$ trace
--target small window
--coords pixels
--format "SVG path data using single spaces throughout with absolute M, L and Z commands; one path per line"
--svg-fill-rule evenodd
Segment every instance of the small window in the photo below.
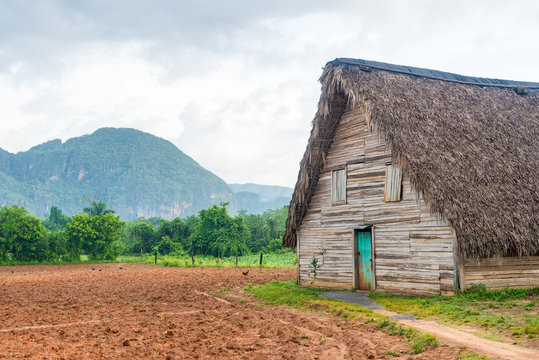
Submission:
M 385 184 L 384 197 L 384 201 L 389 202 L 395 202 L 401 200 L 402 186 L 402 168 L 397 165 L 388 165 L 386 168 Z
M 332 171 L 331 194 L 332 204 L 346 203 L 346 169 L 336 170 Z

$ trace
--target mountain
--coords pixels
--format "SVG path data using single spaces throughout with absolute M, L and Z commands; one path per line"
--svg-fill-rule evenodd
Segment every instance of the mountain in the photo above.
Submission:
M 281 186 L 263 185 L 256 184 L 252 183 L 247 183 L 245 184 L 229 184 L 230 188 L 235 192 L 248 192 L 258 194 L 260 197 L 261 201 L 270 201 L 274 200 L 278 198 L 288 198 L 288 202 L 290 202 L 290 199 L 293 193 L 293 188 Z
M 227 184 L 214 174 L 205 169 L 167 140 L 134 129 L 120 128 L 102 128 L 92 134 L 70 139 L 63 143 L 57 139 L 33 147 L 28 151 L 12 154 L 0 148 L 0 206 L 17 204 L 24 207 L 37 216 L 43 217 L 54 204 L 71 216 L 88 206 L 88 198 L 98 197 L 125 220 L 141 217 L 159 217 L 167 219 L 189 216 L 213 204 L 230 202 L 229 211 L 235 215 L 241 208 L 250 213 L 262 213 L 268 209 L 275 209 L 289 204 L 293 189 L 284 187 L 253 184 Z
M 96 195 L 125 220 L 142 216 L 147 217 L 157 216 L 164 218 L 182 217 L 194 214 L 201 209 L 220 202 L 230 202 L 233 212 L 235 199 L 233 192 L 223 180 L 202 167 L 170 142 L 147 133 L 132 129 L 102 128 L 92 134 L 70 139 L 63 143 L 59 140 L 53 140 L 16 154 L 0 149 L 0 205 L 18 204 L 41 218 L 53 204 L 58 206 L 67 214 L 75 214 L 89 204 L 83 200 Z
M 229 184 L 230 188 L 235 192 L 235 205 L 238 210 L 244 209 L 249 213 L 259 214 L 268 209 L 275 209 L 289 204 L 293 192 L 292 188 L 280 186 L 259 185 L 259 184 L 248 183 L 246 184 Z

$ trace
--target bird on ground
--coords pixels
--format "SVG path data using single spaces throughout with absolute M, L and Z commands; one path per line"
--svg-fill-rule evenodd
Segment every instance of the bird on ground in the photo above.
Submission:
M 247 276 L 250 270 L 248 270 L 246 271 L 241 273 L 245 276 Z
M 95 270 L 95 268 L 93 267 L 90 269 Z
M 99 271 L 102 271 L 102 269 L 99 269 Z

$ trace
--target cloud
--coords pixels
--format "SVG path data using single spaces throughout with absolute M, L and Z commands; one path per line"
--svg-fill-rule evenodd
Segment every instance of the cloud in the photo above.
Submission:
M 0 1 L 0 96 L 2 100 L 0 146 L 10 151 L 20 151 L 52 138 L 64 139 L 92 132 L 103 126 L 132 127 L 169 139 L 204 166 L 230 182 L 256 182 L 292 186 L 296 180 L 299 162 L 304 151 L 319 94 L 318 78 L 325 63 L 337 57 L 355 57 L 444 70 L 470 75 L 539 81 L 539 50 L 533 45 L 539 42 L 539 4 L 534 1 L 522 1 L 509 4 L 504 1 L 448 2 L 412 1 L 277 1 L 265 2 L 243 1 L 54 1 Z

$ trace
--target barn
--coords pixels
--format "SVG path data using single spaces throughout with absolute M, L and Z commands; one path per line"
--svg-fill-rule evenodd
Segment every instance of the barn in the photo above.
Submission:
M 479 284 L 494 288 L 539 286 L 539 83 L 471 77 L 445 72 L 357 59 L 340 58 L 326 64 L 321 79 L 322 92 L 292 198 L 283 242 L 284 246 L 298 249 L 298 284 L 334 288 L 351 288 L 420 295 L 447 294 Z

